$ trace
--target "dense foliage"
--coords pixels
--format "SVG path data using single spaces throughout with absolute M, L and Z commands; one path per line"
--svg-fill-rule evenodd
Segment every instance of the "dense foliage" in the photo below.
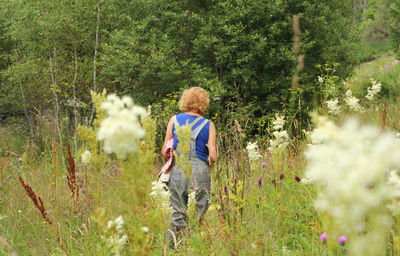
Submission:
M 389 11 L 390 21 L 389 25 L 390 31 L 394 47 L 398 52 L 400 55 L 400 1 L 398 0 L 386 0 L 385 3 L 388 7 Z
M 400 132 L 396 136 L 387 131 L 398 132 L 400 62 L 393 52 L 383 52 L 399 43 L 399 0 L 345 0 L 339 1 L 293 0 L 60 0 L 2 0 L 0 7 L 0 254 L 37 255 L 349 255 L 399 255 L 400 174 L 399 170 Z M 212 102 L 205 116 L 213 120 L 217 129 L 218 160 L 210 168 L 211 186 L 208 212 L 201 221 L 195 216 L 194 193 L 188 199 L 189 229 L 176 232 L 173 252 L 168 246 L 166 235 L 171 217 L 170 194 L 161 183 L 154 183 L 163 161 L 158 158 L 168 120 L 178 112 L 178 101 L 182 91 L 191 86 L 202 86 L 210 92 Z M 20 120 L 2 119 L 11 116 L 22 116 L 29 126 Z M 184 153 L 175 155 L 176 163 L 181 163 Z M 312 111 L 313 121 L 310 125 L 307 115 Z M 359 120 L 346 121 L 351 115 Z M 146 109 L 135 105 L 152 105 Z
M 1 96 L 10 91 L 19 104 L 13 104 L 14 111 L 22 110 L 21 91 L 25 93 L 27 107 L 31 110 L 35 107 L 42 111 L 50 108 L 55 101 L 61 104 L 60 113 L 74 95 L 83 102 L 89 103 L 89 89 L 107 88 L 120 94 L 130 94 L 139 104 L 147 105 L 159 102 L 168 94 L 190 86 L 199 85 L 208 89 L 214 100 L 211 112 L 222 115 L 226 109 L 245 120 L 254 120 L 254 117 L 270 116 L 290 105 L 290 99 L 295 97 L 297 107 L 285 111 L 293 116 L 299 111 L 308 112 L 318 100 L 320 91 L 315 82 L 320 71 L 315 65 L 319 64 L 341 62 L 336 74 L 346 78 L 355 62 L 352 28 L 352 13 L 351 2 L 291 1 L 262 0 L 252 1 L 199 1 L 195 0 L 175 1 L 120 0 L 98 1 L 2 1 L 1 26 L 6 31 L 7 39 L 12 41 L 12 49 L 3 50 L 10 63 L 2 68 L 3 77 L 2 88 L 8 88 Z M 300 16 L 301 36 L 301 53 L 304 57 L 304 68 L 300 75 L 301 92 L 292 95 L 290 91 L 292 77 L 296 67 L 296 57 L 293 51 L 293 15 Z M 2 103 L 0 112 L 4 113 L 11 99 Z M 82 111 L 90 112 L 90 105 Z

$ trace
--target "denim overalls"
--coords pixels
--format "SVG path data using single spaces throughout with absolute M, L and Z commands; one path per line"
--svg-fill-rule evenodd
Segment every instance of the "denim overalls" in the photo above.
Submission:
M 196 198 L 196 212 L 199 219 L 201 218 L 208 208 L 210 196 L 210 183 L 211 181 L 210 174 L 207 162 L 204 161 L 199 158 L 196 153 L 196 139 L 199 133 L 209 120 L 206 119 L 197 127 L 192 131 L 190 145 L 189 160 L 192 165 L 192 171 L 189 182 L 190 182 L 190 192 L 196 191 L 195 200 Z M 173 209 L 171 226 L 167 236 L 170 241 L 174 238 L 171 232 L 175 232 L 187 229 L 188 227 L 188 218 L 186 213 L 187 209 L 189 191 L 188 190 L 188 182 L 183 171 L 182 171 L 175 162 L 170 171 L 170 180 L 168 186 L 169 191 L 171 192 L 170 201 Z M 175 127 L 180 127 L 175 116 L 174 119 L 174 123 Z M 190 124 L 193 125 L 202 118 L 200 116 Z M 177 149 L 178 154 L 181 152 Z

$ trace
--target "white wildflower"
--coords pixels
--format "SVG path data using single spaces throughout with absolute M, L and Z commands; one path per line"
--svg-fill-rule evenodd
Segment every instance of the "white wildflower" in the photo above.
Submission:
M 114 252 L 118 252 L 121 250 L 128 240 L 128 237 L 125 230 L 124 229 L 123 224 L 124 226 L 124 221 L 122 216 L 118 216 L 115 220 L 110 220 L 107 222 L 107 226 L 105 230 L 104 229 L 105 235 L 106 236 L 102 236 L 103 241 L 106 243 L 107 247 L 111 248 Z
M 312 180 L 308 177 L 305 177 L 301 179 L 301 183 L 306 185 L 311 184 L 312 184 Z
M 316 128 L 311 132 L 310 137 L 312 144 L 309 144 L 309 147 L 316 144 L 320 144 L 325 142 L 331 139 L 335 135 L 339 128 L 335 125 L 333 121 L 331 121 L 328 117 L 324 116 L 319 116 L 313 115 L 314 122 L 316 126 Z
M 318 81 L 319 83 L 323 83 L 324 81 L 324 80 L 323 76 L 318 76 Z
M 399 143 L 400 145 L 400 133 L 396 133 L 396 140 L 395 138 L 396 143 Z
M 369 100 L 372 101 L 375 95 L 379 93 L 381 91 L 381 87 L 382 85 L 383 84 L 379 83 L 373 79 L 371 79 L 372 85 L 372 86 L 367 88 L 368 93 L 367 94 L 365 97 Z
M 359 99 L 353 96 L 351 90 L 347 90 L 346 93 L 346 98 L 344 99 L 346 104 L 350 107 L 350 109 L 354 111 L 361 112 L 363 111 L 362 107 L 359 104 Z
M 315 205 L 317 210 L 323 214 L 332 218 L 340 232 L 349 236 L 351 241 L 350 250 L 350 255 L 378 255 L 385 241 L 384 237 L 390 225 L 390 218 L 384 209 L 387 190 L 385 182 L 385 170 L 393 168 L 400 167 L 400 145 L 393 143 L 395 135 L 388 133 L 383 133 L 377 127 L 367 126 L 361 126 L 357 120 L 352 119 L 346 122 L 342 127 L 338 127 L 329 121 L 322 122 L 323 127 L 317 127 L 317 132 L 312 134 L 310 138 L 317 137 L 319 142 L 324 144 L 314 145 L 304 153 L 309 162 L 306 172 L 306 178 L 317 184 L 320 189 Z M 360 226 L 368 226 L 370 230 L 364 230 L 362 237 L 357 231 Z
M 387 181 L 388 185 L 388 191 L 387 196 L 390 201 L 389 205 L 388 206 L 389 210 L 391 211 L 393 215 L 398 215 L 400 212 L 400 177 L 397 171 L 393 170 L 389 172 Z
M 249 156 L 250 161 L 255 161 L 261 158 L 262 157 L 260 153 L 258 151 L 258 147 L 257 142 L 251 143 L 252 142 L 248 142 L 246 149 L 248 153 L 248 158 Z
M 118 233 L 123 231 L 123 225 L 124 223 L 123 218 L 122 216 L 118 216 L 115 220 L 109 220 L 107 223 L 107 228 L 108 230 L 113 229 L 115 229 Z
M 117 231 L 121 231 L 124 223 L 123 218 L 124 217 L 120 216 L 115 219 L 116 229 Z
M 104 242 L 106 243 L 107 247 L 112 248 L 112 249 L 114 252 L 121 251 L 121 250 L 127 242 L 128 241 L 128 237 L 125 233 L 124 235 L 112 235 L 106 238 L 103 237 Z
M 285 121 L 285 117 L 283 114 L 282 116 L 278 114 L 276 114 L 275 118 L 272 122 L 273 126 L 272 129 L 276 131 L 277 130 L 283 129 Z
M 339 104 L 339 100 L 337 99 L 338 98 L 334 99 L 326 101 L 326 102 L 328 109 L 328 113 L 335 114 L 335 115 L 340 113 L 341 109 L 341 107 L 337 104 Z
M 274 139 L 272 139 L 268 142 L 270 142 L 270 146 L 268 149 L 272 154 L 275 150 L 285 148 L 288 144 L 288 135 L 286 131 L 284 130 L 282 131 L 274 131 L 273 133 Z
M 267 149 L 272 153 L 273 153 L 279 150 L 287 147 L 289 138 L 287 133 L 283 126 L 284 126 L 285 120 L 284 121 L 285 116 L 281 116 L 277 114 L 276 113 L 275 119 L 273 122 L 273 133 L 272 131 L 273 138 L 269 140 L 270 147 Z
M 114 225 L 114 221 L 113 220 L 109 220 L 107 223 L 107 229 L 111 229 Z
M 196 193 L 197 192 L 193 191 L 189 193 L 188 200 L 188 208 L 192 207 L 190 206 L 195 206 L 196 202 Z
M 84 151 L 81 155 L 81 157 L 82 163 L 87 164 L 90 162 L 91 156 L 91 152 L 88 150 Z
M 172 212 L 172 209 L 170 205 L 170 197 L 171 193 L 166 189 L 166 185 L 165 184 L 161 182 L 153 181 L 152 184 L 152 192 L 150 193 L 151 197 L 155 200 L 156 205 L 161 209 L 166 217 Z
M 141 227 L 141 230 L 146 233 L 150 232 L 149 231 L 149 228 L 145 226 Z
M 128 153 L 134 153 L 137 149 L 137 140 L 144 137 L 145 131 L 141 126 L 138 118 L 147 116 L 146 110 L 144 108 L 134 105 L 132 99 L 127 96 L 122 97 L 122 99 L 113 94 L 107 96 L 106 100 L 100 107 L 107 112 L 107 116 L 101 123 L 98 132 L 98 140 L 104 141 L 104 150 L 108 153 L 115 153 L 122 158 L 125 158 Z
M 196 215 L 196 193 L 197 192 L 193 191 L 189 193 L 188 200 L 188 214 L 189 218 L 194 220 Z

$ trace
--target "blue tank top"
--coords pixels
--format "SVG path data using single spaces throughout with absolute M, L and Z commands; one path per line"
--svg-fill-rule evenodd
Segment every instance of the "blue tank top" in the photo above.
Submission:
M 207 162 L 209 153 L 206 144 L 208 144 L 209 136 L 209 131 L 210 121 L 208 121 L 204 127 L 201 130 L 196 139 L 196 153 L 199 158 L 204 161 Z M 179 125 L 185 125 L 187 120 L 188 120 L 189 124 L 193 122 L 199 116 L 190 115 L 185 113 L 181 113 L 181 114 L 176 115 L 176 119 Z M 172 129 L 174 145 L 174 150 L 176 150 L 177 145 L 178 141 L 177 136 L 175 132 L 175 126 L 174 124 Z M 192 131 L 202 123 L 205 119 L 206 118 L 202 118 L 192 127 Z

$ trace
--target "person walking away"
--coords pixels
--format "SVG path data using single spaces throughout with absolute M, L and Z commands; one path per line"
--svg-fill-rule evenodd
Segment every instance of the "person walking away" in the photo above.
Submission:
M 192 165 L 192 170 L 189 181 L 186 178 L 184 173 L 174 161 L 170 170 L 170 179 L 168 184 L 168 188 L 171 193 L 170 202 L 173 209 L 171 224 L 168 234 L 168 239 L 172 245 L 178 233 L 188 233 L 188 223 L 187 208 L 189 192 L 188 186 L 191 192 L 195 191 L 196 209 L 196 214 L 200 222 L 208 208 L 210 197 L 210 184 L 211 180 L 210 173 L 210 167 L 217 161 L 216 142 L 216 131 L 214 123 L 202 116 L 209 105 L 209 96 L 207 91 L 199 87 L 193 87 L 184 91 L 179 102 L 179 107 L 183 112 L 172 117 L 168 124 L 164 144 L 162 150 L 162 154 L 165 159 L 170 156 L 164 152 L 169 140 L 173 138 L 174 148 L 179 155 L 179 141 L 176 134 L 176 127 L 184 125 L 188 122 L 192 129 L 190 145 L 189 161 Z

